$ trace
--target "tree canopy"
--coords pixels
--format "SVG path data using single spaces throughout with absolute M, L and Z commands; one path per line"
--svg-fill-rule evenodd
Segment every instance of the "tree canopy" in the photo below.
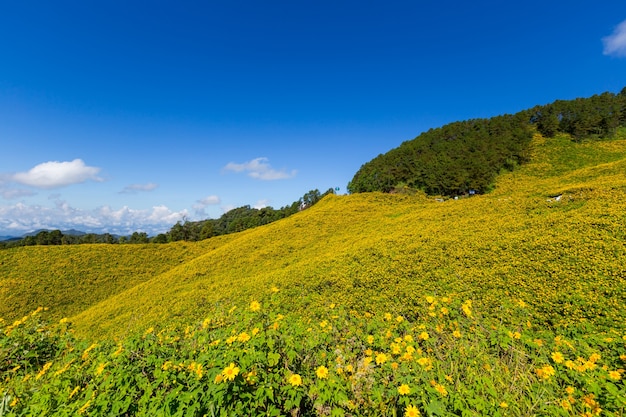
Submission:
M 519 112 L 513 115 L 503 115 L 485 119 L 475 119 L 451 123 L 435 129 L 431 129 L 362 165 L 348 185 L 348 191 L 354 193 L 376 191 L 389 192 L 406 187 L 422 190 L 428 194 L 454 196 L 471 193 L 485 193 L 491 188 L 497 175 L 503 170 L 510 170 L 528 161 L 533 133 L 537 131 L 548 138 L 560 133 L 569 134 L 575 140 L 611 136 L 619 126 L 626 126 L 626 87 L 618 94 L 608 93 L 567 101 L 563 100 Z

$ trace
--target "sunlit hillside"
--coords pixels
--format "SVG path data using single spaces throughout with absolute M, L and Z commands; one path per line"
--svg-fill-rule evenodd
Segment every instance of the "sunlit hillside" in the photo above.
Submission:
M 562 135 L 552 139 L 533 138 L 533 162 L 499 177 L 493 193 L 457 199 L 377 193 L 327 197 L 309 209 L 269 225 L 195 243 L 128 245 L 89 245 L 15 248 L 0 251 L 0 315 L 9 320 L 0 320 L 0 415 L 125 415 L 411 416 L 623 416 L 626 412 L 626 171 L 626 140 L 622 132 L 616 139 L 577 143 Z
M 362 310 L 383 310 L 407 314 L 424 294 L 458 294 L 471 299 L 495 313 L 502 299 L 522 300 L 532 307 L 533 315 L 555 327 L 582 320 L 622 326 L 626 319 L 626 256 L 624 229 L 626 206 L 626 140 L 574 143 L 564 136 L 548 140 L 535 137 L 534 162 L 499 178 L 495 191 L 486 195 L 443 201 L 422 196 L 367 194 L 328 197 L 312 208 L 277 223 L 222 238 L 184 245 L 32 247 L 1 252 L 3 273 L 0 284 L 5 297 L 3 316 L 16 317 L 42 304 L 51 308 L 54 316 L 70 316 L 81 333 L 94 336 L 119 335 L 132 328 L 144 328 L 156 323 L 197 319 L 234 301 L 246 302 L 278 287 L 286 309 L 308 315 L 331 301 Z
M 48 306 L 51 317 L 60 318 L 77 314 L 96 303 L 154 277 L 205 252 L 216 244 L 218 240 L 194 245 L 179 243 L 164 246 L 154 245 L 110 245 L 104 244 L 72 246 L 29 246 L 0 251 L 0 297 L 3 301 L 0 305 L 0 317 L 16 318 L 28 313 L 38 306 Z

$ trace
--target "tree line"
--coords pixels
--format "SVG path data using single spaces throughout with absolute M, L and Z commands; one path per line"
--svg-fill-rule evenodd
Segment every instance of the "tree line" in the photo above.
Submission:
M 568 134 L 576 141 L 612 136 L 618 128 L 626 126 L 626 87 L 618 95 L 608 92 L 587 98 L 577 98 L 573 100 L 560 100 L 513 114 L 451 123 L 438 128 L 431 129 L 362 165 L 348 185 L 348 192 L 353 193 L 379 191 L 387 193 L 406 189 L 421 190 L 430 195 L 455 196 L 488 192 L 492 187 L 496 177 L 501 171 L 509 171 L 529 160 L 531 141 L 535 131 L 549 138 L 561 133 Z
M 89 233 L 85 234 L 65 233 L 59 230 L 42 230 L 33 235 L 26 236 L 20 239 L 0 242 L 0 248 L 5 248 L 21 246 L 47 245 L 88 244 L 100 243 L 119 244 L 164 243 L 179 241 L 198 241 L 221 235 L 238 232 L 255 227 L 261 226 L 290 216 L 304 209 L 311 207 L 328 194 L 334 194 L 334 190 L 330 188 L 323 194 L 317 189 L 309 191 L 298 200 L 287 206 L 277 209 L 266 207 L 258 209 L 246 205 L 226 212 L 220 218 L 195 221 L 184 220 L 175 224 L 168 232 L 151 237 L 146 232 L 135 232 L 129 236 L 119 236 L 108 233 L 100 234 Z
M 334 194 L 334 190 L 331 188 L 322 194 L 318 189 L 312 190 L 290 205 L 275 209 L 271 207 L 253 208 L 247 205 L 225 212 L 219 219 L 208 219 L 200 221 L 183 221 L 176 224 L 166 233 L 155 236 L 153 241 L 157 243 L 163 243 L 177 241 L 198 241 L 220 235 L 234 233 L 271 223 L 290 216 L 304 209 L 312 206 L 328 194 Z

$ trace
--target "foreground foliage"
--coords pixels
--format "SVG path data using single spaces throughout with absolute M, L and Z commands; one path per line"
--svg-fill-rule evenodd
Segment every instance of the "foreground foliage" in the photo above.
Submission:
M 47 415 L 238 416 L 242 415 L 361 416 L 420 416 L 594 415 L 621 416 L 626 412 L 626 388 L 624 384 L 626 360 L 626 332 L 610 329 L 588 334 L 583 326 L 566 332 L 549 332 L 529 320 L 525 303 L 517 299 L 503 303 L 500 321 L 479 316 L 471 301 L 454 296 L 422 296 L 420 312 L 408 317 L 393 314 L 349 311 L 333 304 L 313 319 L 281 314 L 273 295 L 260 302 L 255 300 L 247 305 L 236 305 L 186 328 L 150 328 L 119 341 L 92 343 L 76 339 L 66 318 L 51 326 L 40 318 L 41 309 L 9 325 L 4 322 L 0 335 L 0 416 Z

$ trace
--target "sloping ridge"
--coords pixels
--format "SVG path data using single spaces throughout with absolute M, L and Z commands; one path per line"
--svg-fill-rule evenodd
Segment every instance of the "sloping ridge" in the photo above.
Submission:
M 557 176 L 534 178 L 532 164 L 502 178 L 493 194 L 442 202 L 421 196 L 394 195 L 374 193 L 327 197 L 313 207 L 281 221 L 234 235 L 213 250 L 100 303 L 72 318 L 79 332 L 95 336 L 119 336 L 129 331 L 157 324 L 184 323 L 209 315 L 216 309 L 225 309 L 268 297 L 274 286 L 284 310 L 307 314 L 336 301 L 358 310 L 382 310 L 409 315 L 417 299 L 426 294 L 458 294 L 473 298 L 487 310 L 497 309 L 503 298 L 522 300 L 535 308 L 534 315 L 556 326 L 583 320 L 605 320 L 611 323 L 626 323 L 621 306 L 626 302 L 626 251 L 624 245 L 623 216 L 626 212 L 625 141 L 619 141 L 621 158 L 610 157 L 611 162 L 590 164 Z M 557 201 L 550 198 L 552 193 L 567 193 L 567 198 Z

